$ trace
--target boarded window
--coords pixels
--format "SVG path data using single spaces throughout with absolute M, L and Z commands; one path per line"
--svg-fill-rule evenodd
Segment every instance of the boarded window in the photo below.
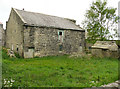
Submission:
M 34 47 L 28 47 L 29 58 L 33 58 L 34 56 Z
M 62 51 L 63 50 L 63 46 L 61 45 L 59 45 L 59 51 Z

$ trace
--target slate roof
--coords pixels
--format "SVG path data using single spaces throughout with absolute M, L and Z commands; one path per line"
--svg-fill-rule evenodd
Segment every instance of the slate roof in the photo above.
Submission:
M 113 51 L 117 51 L 118 49 L 118 47 L 115 41 L 97 41 L 92 47 L 92 48 L 101 49 L 105 49 Z
M 41 26 L 45 27 L 43 26 L 48 27 L 59 28 L 64 29 L 79 30 L 84 31 L 82 28 L 75 24 L 76 23 L 72 20 L 68 19 L 55 16 L 48 15 L 39 13 L 25 11 L 23 10 L 14 9 L 19 15 L 25 24 L 26 23 L 28 25 L 37 26 Z

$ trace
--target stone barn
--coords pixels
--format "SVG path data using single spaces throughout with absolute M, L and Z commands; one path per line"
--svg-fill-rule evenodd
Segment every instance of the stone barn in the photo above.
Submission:
M 47 15 L 39 13 L 32 12 L 21 10 L 17 10 L 19 9 L 12 8 L 11 11 L 9 18 L 7 22 L 6 35 L 6 47 L 9 48 L 14 51 L 20 53 L 18 54 L 22 56 L 25 58 L 31 58 L 37 56 L 41 57 L 42 56 L 56 55 L 63 54 L 71 54 L 75 52 L 80 52 L 84 50 L 85 40 L 85 30 L 82 29 L 77 25 L 75 20 L 63 18 L 55 16 Z
M 102 57 L 107 57 L 118 58 L 119 54 L 118 51 L 118 47 L 115 41 L 97 41 L 92 47 L 92 54 L 93 56 Z

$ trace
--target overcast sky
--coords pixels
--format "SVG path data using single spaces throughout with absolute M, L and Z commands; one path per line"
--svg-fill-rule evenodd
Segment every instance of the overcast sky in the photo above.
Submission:
M 93 1 L 96 1 L 94 0 L 0 0 L 0 22 L 2 22 L 4 26 L 5 29 L 6 20 L 7 22 L 10 13 L 11 7 L 22 10 L 23 8 L 27 11 L 37 12 L 51 15 L 62 17 L 74 19 L 78 22 L 76 23 L 81 25 L 79 26 L 82 26 L 81 23 L 84 19 L 84 16 L 87 9 L 89 9 L 90 5 Z M 107 0 L 108 4 L 109 7 L 113 7 L 118 8 L 118 1 L 120 0 Z

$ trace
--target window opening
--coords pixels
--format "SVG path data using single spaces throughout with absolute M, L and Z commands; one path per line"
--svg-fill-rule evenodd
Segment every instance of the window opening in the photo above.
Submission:
M 59 45 L 59 51 L 62 51 L 63 47 L 62 45 Z

